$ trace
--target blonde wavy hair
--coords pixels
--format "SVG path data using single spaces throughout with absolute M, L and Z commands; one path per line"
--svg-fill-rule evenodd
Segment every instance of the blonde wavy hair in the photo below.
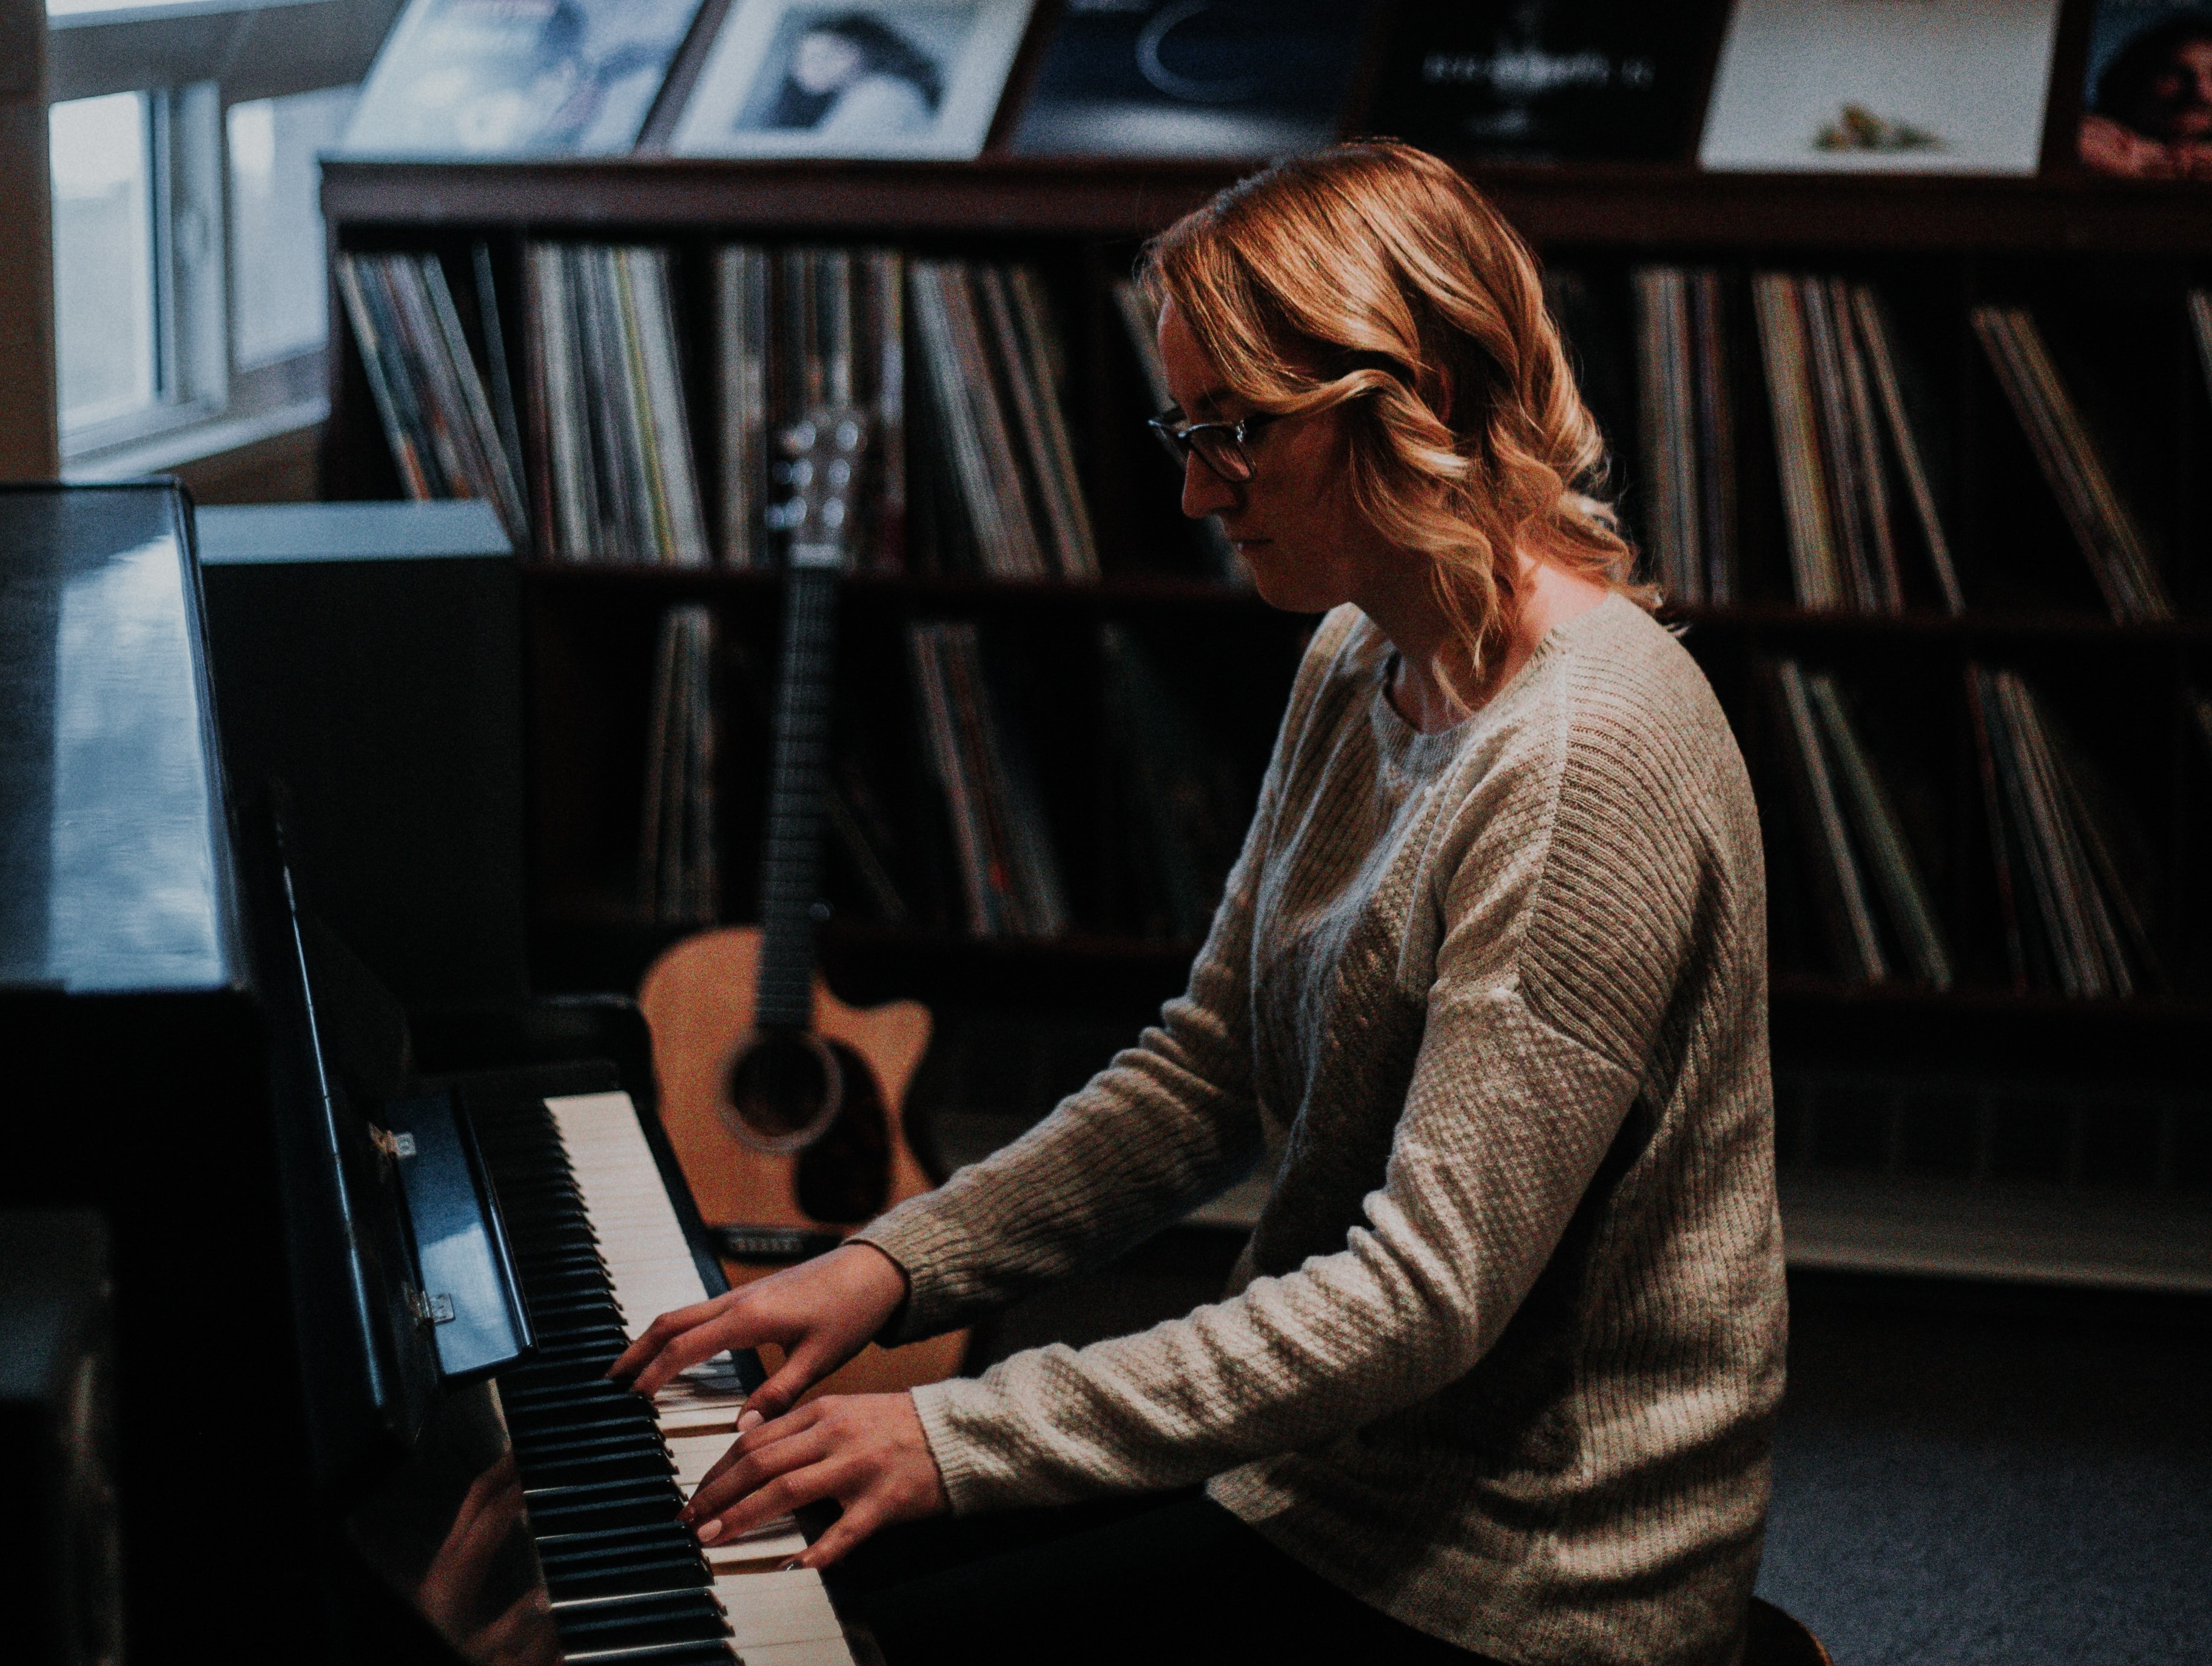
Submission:
M 1388 539 L 1431 557 L 1434 593 L 1470 657 L 1475 691 L 1487 685 L 1518 615 L 1518 551 L 1537 555 L 1653 607 L 1656 593 L 1632 581 L 1635 556 L 1601 492 L 1607 463 L 1598 429 L 1580 397 L 1531 252 L 1481 194 L 1446 163 L 1403 143 L 1364 140 L 1282 162 L 1229 188 L 1155 238 L 1144 251 L 1138 279 L 1156 307 L 1170 299 L 1231 390 L 1259 410 L 1291 416 L 1342 405 L 1347 486 L 1356 509 Z

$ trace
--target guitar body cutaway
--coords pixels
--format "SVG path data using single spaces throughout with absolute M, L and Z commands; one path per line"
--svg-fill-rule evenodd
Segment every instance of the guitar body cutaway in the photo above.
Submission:
M 931 1015 L 920 1003 L 901 1000 L 863 1010 L 842 1004 L 817 979 L 814 1002 L 815 1029 L 846 1072 L 845 1105 L 820 1140 L 798 1152 L 766 1152 L 736 1133 L 728 1089 L 732 1067 L 752 1039 L 763 933 L 753 927 L 725 927 L 695 935 L 672 946 L 649 969 L 640 988 L 639 1000 L 651 1031 L 662 1123 L 703 1219 L 709 1223 L 848 1231 L 878 1211 L 856 1206 L 882 1197 L 885 1207 L 930 1189 L 933 1183 L 915 1156 L 903 1128 L 904 1098 L 931 1037 Z M 823 1392 L 878 1391 L 934 1380 L 957 1371 L 966 1338 L 963 1333 L 889 1350 L 871 1348 L 824 1382 Z M 772 1268 L 728 1261 L 732 1284 L 762 1276 Z

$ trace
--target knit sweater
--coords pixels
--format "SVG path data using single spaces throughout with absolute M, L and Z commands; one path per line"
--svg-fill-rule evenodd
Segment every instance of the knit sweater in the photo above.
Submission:
M 1043 1347 L 913 1396 L 956 1511 L 1207 1481 L 1211 1496 L 1316 1574 L 1421 1631 L 1514 1663 L 1728 1663 L 1737 1656 L 1762 1540 L 1785 1323 L 1765 1015 L 1763 871 L 1755 809 L 1738 749 L 1707 684 L 1681 646 L 1632 602 L 1615 596 L 1553 629 L 1510 683 L 1449 731 L 1418 733 L 1389 703 L 1389 643 L 1350 606 L 1330 614 L 1304 658 L 1245 846 L 1184 994 L 1138 1042 L 1024 1137 L 864 1231 L 911 1280 L 894 1338 L 933 1335 L 1121 1251 L 1267 1162 L 1273 1186 L 1225 1297 L 1182 1318 L 1086 1347 Z

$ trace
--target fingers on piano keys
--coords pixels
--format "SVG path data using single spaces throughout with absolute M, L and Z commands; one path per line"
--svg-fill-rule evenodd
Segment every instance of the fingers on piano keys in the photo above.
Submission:
M 728 1357 L 685 1373 L 649 1403 L 602 1379 L 606 1365 L 659 1313 L 708 1298 L 701 1274 L 628 1095 L 600 1093 L 554 1098 L 478 1121 L 478 1133 L 498 1185 L 541 1347 L 536 1358 L 498 1379 L 564 1657 L 573 1665 L 649 1660 L 658 1666 L 728 1662 L 739 1651 L 746 1666 L 853 1666 L 818 1573 L 784 1566 L 806 1543 L 788 1517 L 702 1552 L 675 1513 L 733 1438 L 743 1389 Z

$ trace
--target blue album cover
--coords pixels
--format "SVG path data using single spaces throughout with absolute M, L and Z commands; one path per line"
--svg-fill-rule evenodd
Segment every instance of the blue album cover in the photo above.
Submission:
M 542 155 L 621 155 L 631 150 L 702 0 L 411 0 L 379 54 L 340 149 L 356 154 L 464 157 Z
M 1263 158 L 1317 149 L 1337 137 L 1366 39 L 1368 8 L 1352 0 L 1067 0 L 1011 143 L 1017 153 Z

